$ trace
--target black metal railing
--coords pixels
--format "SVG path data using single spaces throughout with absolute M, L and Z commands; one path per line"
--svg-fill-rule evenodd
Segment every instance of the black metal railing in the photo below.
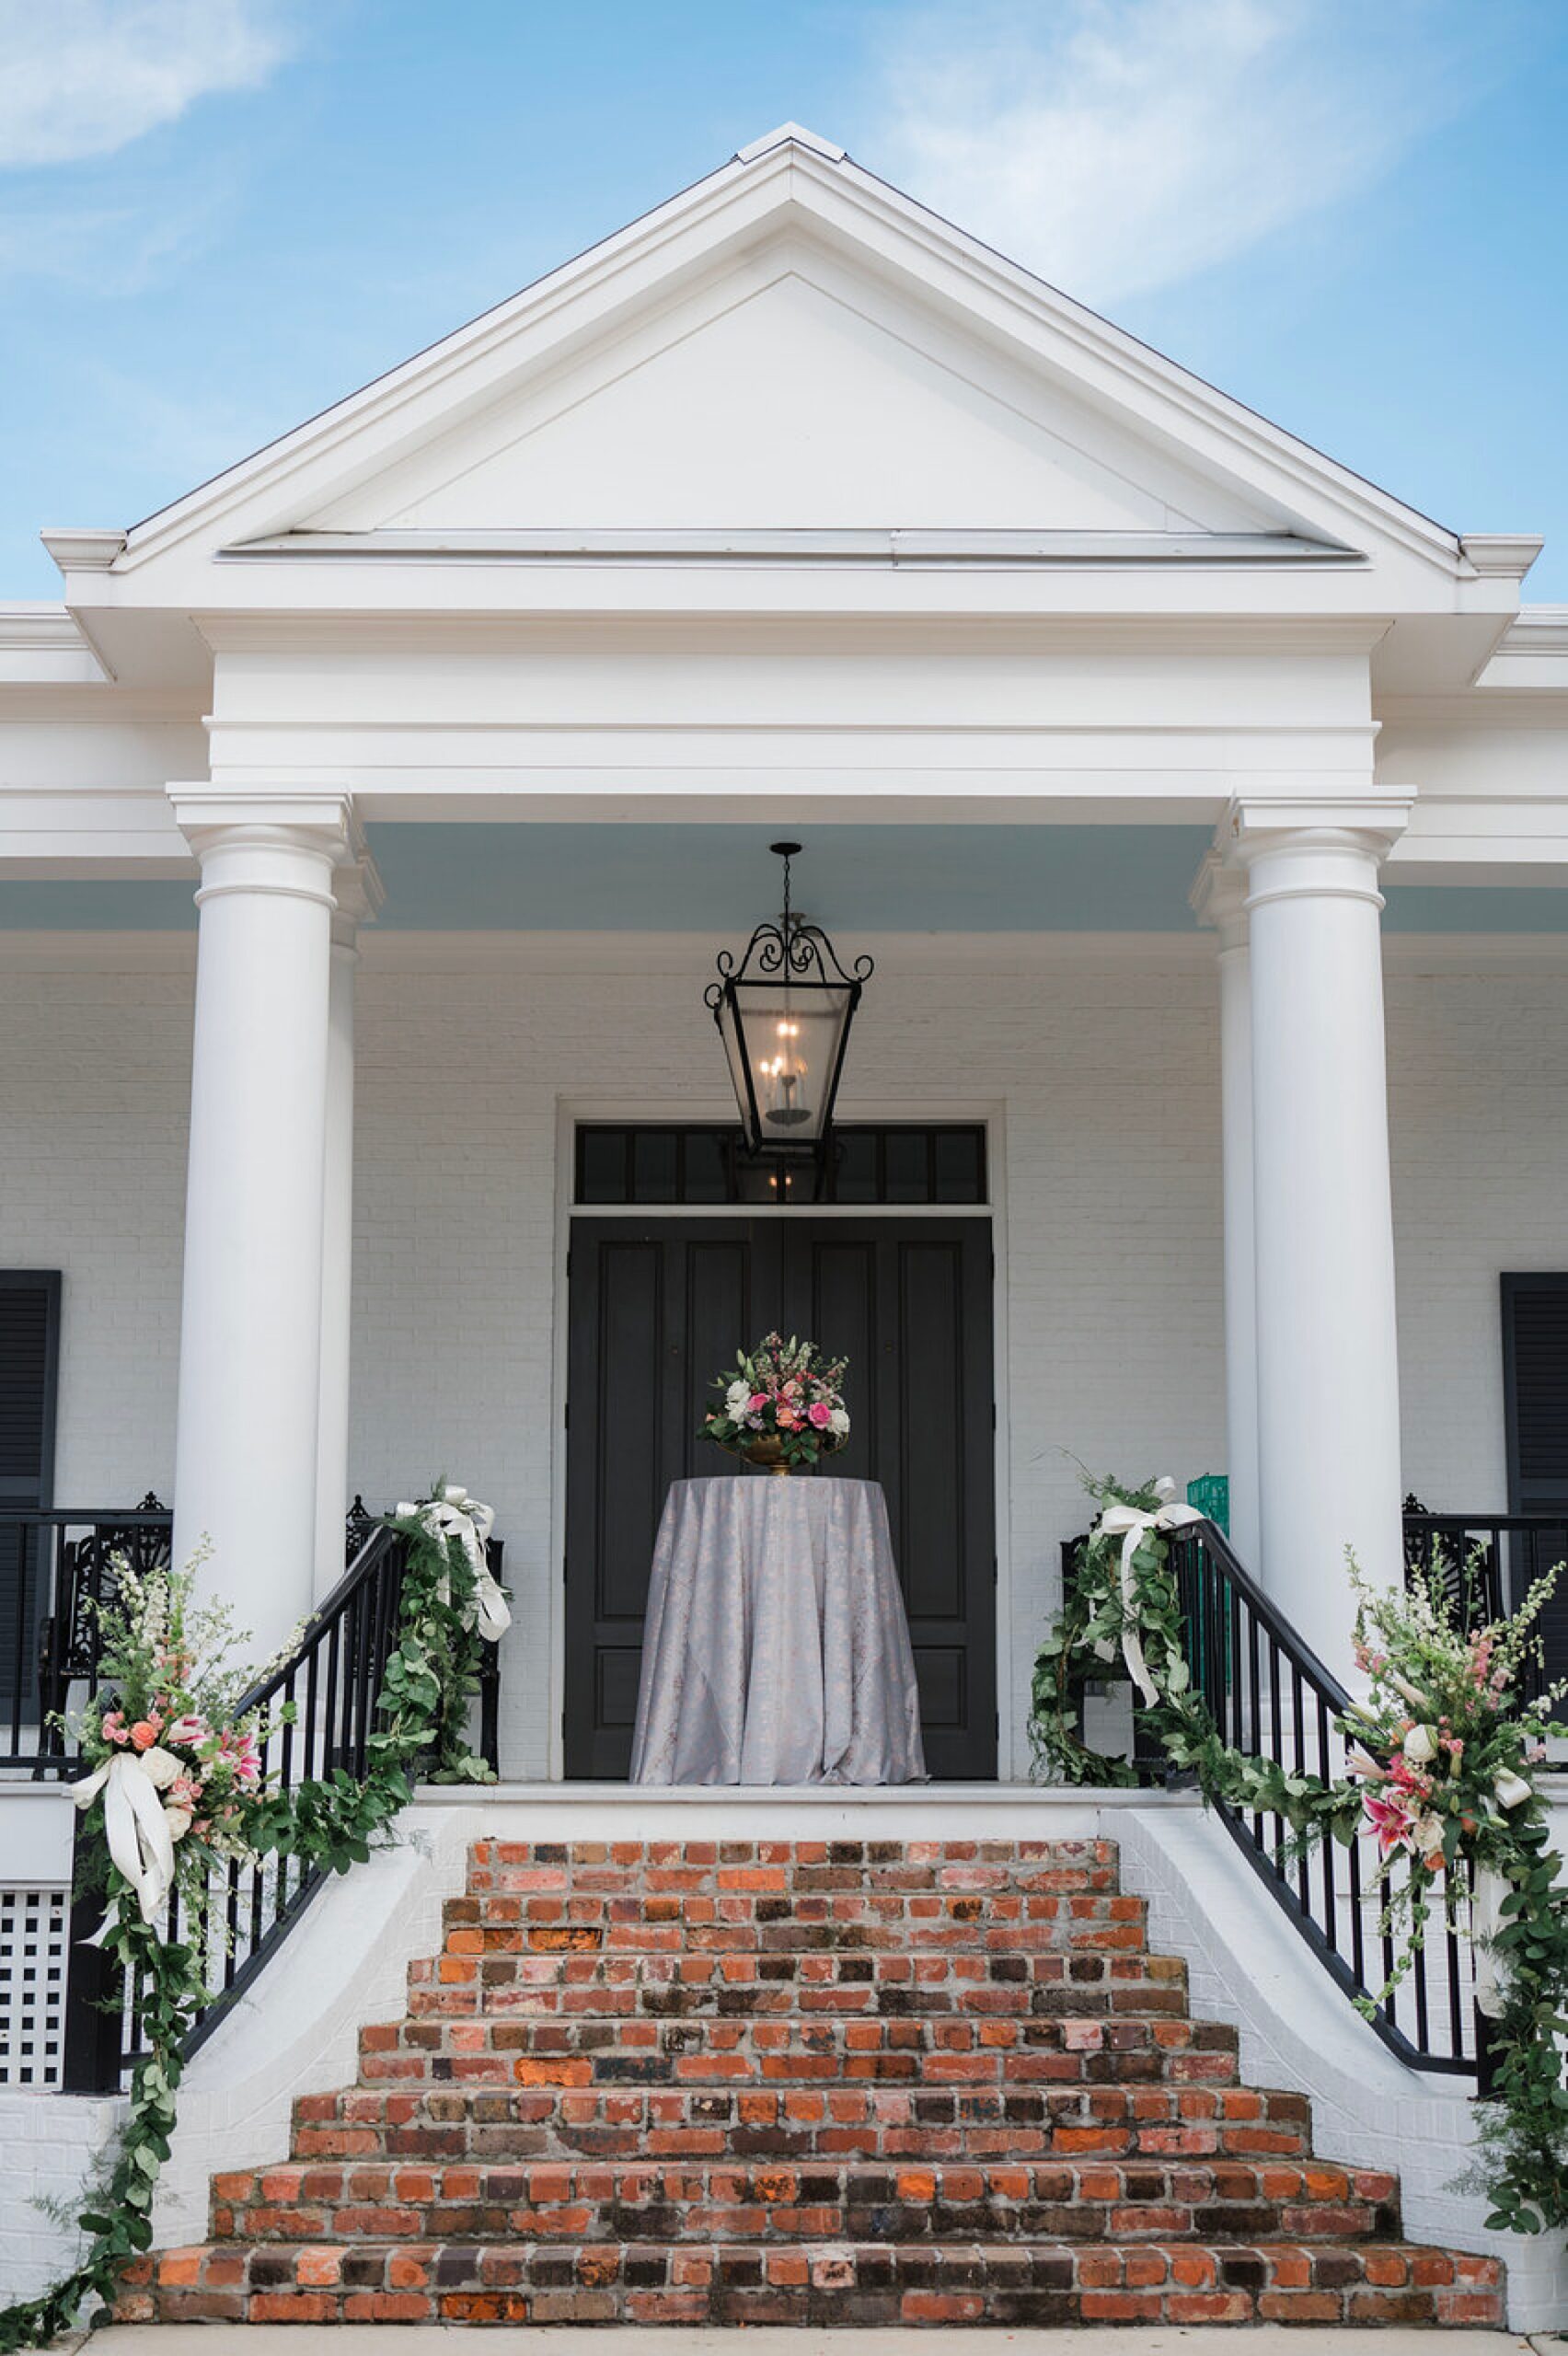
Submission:
M 1433 1513 L 1412 1498 L 1406 1501 L 1403 1519 L 1406 1580 L 1435 1568 L 1452 1599 L 1472 1626 L 1510 1617 L 1538 1578 L 1568 1561 L 1568 1514 L 1521 1515 Z M 1568 1575 L 1567 1571 L 1538 1623 L 1539 1647 L 1526 1659 L 1518 1683 L 1522 1700 L 1533 1703 L 1553 1682 L 1568 1675 Z
M 1334 1725 L 1351 1697 L 1252 1580 L 1215 1526 L 1202 1521 L 1170 1532 L 1170 1560 L 1182 1607 L 1187 1663 L 1194 1689 L 1205 1702 L 1223 1739 L 1250 1755 L 1269 1758 L 1290 1773 L 1336 1780 L 1346 1774 L 1346 1742 Z M 1220 1806 L 1219 1813 L 1241 1852 L 1332 1979 L 1354 2000 L 1374 1999 L 1394 1969 L 1394 1939 L 1380 1927 L 1384 1897 L 1376 1883 L 1377 1848 L 1371 1834 L 1358 1834 L 1348 1848 L 1330 1840 L 1303 1854 L 1283 1818 Z M 1446 1927 L 1447 1876 L 1430 1879 L 1431 1920 L 1426 1941 L 1406 1978 L 1374 2011 L 1373 2027 L 1401 2061 L 1426 2072 L 1474 2073 L 1477 2048 L 1469 1938 Z
M 363 1776 L 386 1661 L 396 1641 L 407 1543 L 389 1530 L 375 1529 L 284 1661 L 241 1697 L 236 1716 L 258 1714 L 263 1779 L 283 1793 L 341 1770 Z M 322 1869 L 297 1857 L 276 1854 L 230 1858 L 213 1868 L 203 1919 L 192 1922 L 177 1891 L 171 1895 L 164 1927 L 166 1939 L 195 1943 L 211 1999 L 199 2014 L 186 2050 L 195 2052 L 230 2005 L 246 1992 L 299 1919 L 325 1877 Z M 102 1900 L 90 1897 L 74 1910 L 64 2063 L 68 2091 L 111 2090 L 138 2050 L 141 1989 L 113 1972 L 99 1950 L 77 1945 L 102 1910 Z
M 64 1713 L 84 1703 L 97 1688 L 98 1652 L 98 1607 L 113 1601 L 121 1563 L 144 1572 L 168 1565 L 173 1517 L 151 1493 L 136 1508 L 0 1508 L 0 1769 L 28 1769 L 35 1778 L 68 1776 L 75 1772 L 75 1742 L 57 1723 Z
M 365 1773 L 386 1664 L 397 1640 L 408 1542 L 363 1516 L 349 1528 L 363 1540 L 340 1583 L 309 1622 L 289 1657 L 239 1699 L 236 1716 L 258 1715 L 264 1781 L 284 1794 L 340 1771 L 359 1779 Z M 177 1893 L 171 1897 L 164 1928 L 168 1939 L 196 1940 L 209 1996 L 186 2043 L 187 2055 L 195 2052 L 259 1975 L 305 1911 L 327 1874 L 301 1858 L 273 1853 L 255 1858 L 230 1858 L 213 1870 L 202 1919 L 193 1923 Z M 64 2086 L 77 2092 L 113 2090 L 139 2049 L 140 1990 L 114 1974 L 100 1950 L 81 1945 L 102 1913 L 102 1899 L 86 1896 L 73 1907 L 64 2058 Z M 498 1679 L 495 1646 L 481 1649 L 480 1754 L 495 1768 Z M 499 1576 L 502 1547 L 492 1540 L 490 1561 Z

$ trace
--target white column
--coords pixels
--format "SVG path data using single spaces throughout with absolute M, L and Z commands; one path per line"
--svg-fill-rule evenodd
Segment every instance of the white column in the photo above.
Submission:
M 1401 1576 L 1401 1491 L 1397 1340 L 1378 878 L 1379 862 L 1408 813 L 1408 803 L 1367 802 L 1285 812 L 1260 801 L 1237 811 L 1237 854 L 1247 870 L 1250 931 L 1260 1500 L 1262 1571 L 1267 1587 L 1317 1654 L 1342 1675 L 1348 1669 L 1352 1612 L 1343 1556 L 1350 1547 L 1370 1578 L 1392 1584 Z
M 229 797 L 204 788 L 170 788 L 179 819 L 202 865 L 177 1433 L 175 1553 L 183 1562 L 203 1536 L 213 1548 L 203 1582 L 269 1651 L 310 1607 L 314 1586 L 320 1350 L 323 1188 L 332 869 L 345 844 L 346 805 L 340 796 Z
M 354 1091 L 354 1010 L 358 927 L 371 918 L 382 900 L 379 881 L 367 859 L 337 869 L 332 881 L 336 904 L 331 922 L 323 1177 L 323 1224 L 315 1600 L 321 1601 L 336 1584 L 344 1568 L 344 1528 L 350 1492 L 350 1445 L 353 1207 Z
M 1243 875 L 1212 851 L 1205 860 L 1192 896 L 1199 918 L 1217 930 L 1222 1125 L 1223 1256 L 1228 1474 L 1231 1542 L 1245 1568 L 1261 1576 L 1259 1501 L 1257 1369 L 1250 944 Z

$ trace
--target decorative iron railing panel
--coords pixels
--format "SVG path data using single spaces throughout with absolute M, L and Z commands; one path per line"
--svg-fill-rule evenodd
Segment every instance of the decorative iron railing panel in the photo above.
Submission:
M 76 1744 L 57 1720 L 85 1705 L 97 1687 L 98 1650 L 96 1608 L 114 1598 L 117 1564 L 126 1559 L 142 1571 L 163 1567 L 169 1562 L 172 1516 L 151 1496 L 137 1508 L 0 1508 L 0 1554 L 6 1562 L 10 1622 L 0 1636 L 0 1768 L 29 1770 L 35 1778 L 67 1778 L 75 1773 Z
M 1568 1561 L 1568 1515 L 1478 1515 L 1436 1513 L 1407 1508 L 1403 1520 L 1406 1580 L 1433 1565 L 1473 1626 L 1512 1615 L 1538 1578 Z M 1522 1698 L 1534 1702 L 1550 1684 L 1568 1675 L 1568 1576 L 1566 1573 L 1562 1591 L 1553 1597 L 1539 1625 L 1541 1643 L 1539 1656 L 1528 1661 L 1521 1680 Z

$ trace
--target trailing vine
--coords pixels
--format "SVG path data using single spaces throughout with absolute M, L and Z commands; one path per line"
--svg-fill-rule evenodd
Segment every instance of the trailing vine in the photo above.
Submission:
M 1167 1482 L 1133 1488 L 1092 1476 L 1085 1484 L 1102 1511 L 1078 1552 L 1060 1611 L 1039 1648 L 1032 1674 L 1031 1731 L 1039 1770 L 1067 1784 L 1128 1786 L 1138 1779 L 1128 1761 L 1095 1752 L 1077 1730 L 1082 1691 L 1122 1657 L 1149 1689 L 1135 1714 L 1176 1770 L 1192 1773 L 1206 1803 L 1275 1817 L 1290 1827 L 1294 1854 L 1371 1831 L 1379 1844 L 1380 1932 L 1400 1938 L 1393 1970 L 1377 1996 L 1357 2001 L 1370 2016 L 1410 1969 L 1437 1907 L 1454 1923 L 1459 1892 L 1474 1885 L 1478 2004 L 1486 2010 L 1491 2082 L 1479 2107 L 1478 2168 L 1468 2182 L 1489 2199 L 1488 2227 L 1533 2234 L 1568 2226 L 1568 2100 L 1561 2041 L 1568 2030 L 1568 1911 L 1545 1802 L 1529 1772 L 1543 1759 L 1559 1687 L 1530 1709 L 1515 1699 L 1519 1670 L 1539 1647 L 1536 1625 L 1558 1574 L 1540 1579 L 1508 1622 L 1471 1628 L 1441 1561 L 1405 1595 L 1370 1588 L 1352 1562 L 1357 1665 L 1367 1680 L 1368 1700 L 1333 1723 L 1346 1740 L 1350 1774 L 1328 1779 L 1228 1745 L 1188 1669 L 1183 1616 L 1165 1531 L 1187 1518 Z
M 385 1666 L 363 1778 L 341 1770 L 282 1792 L 237 1763 L 260 1755 L 283 1717 L 221 1722 L 221 1704 L 258 1680 L 197 1669 L 203 1648 L 220 1656 L 235 1643 L 224 1613 L 191 1607 L 194 1569 L 121 1579 L 124 1607 L 103 1613 L 102 1688 L 93 1705 L 95 1739 L 114 1756 L 178 1756 L 164 1744 L 185 1743 L 192 1780 L 201 1767 L 207 1788 L 194 1805 L 214 1810 L 176 1830 L 175 1877 L 190 1937 L 168 1941 L 144 1913 L 136 1883 L 112 1857 L 102 1816 L 95 1812 L 78 1846 L 77 1888 L 103 1895 L 109 1911 L 99 1943 L 137 1992 L 137 2023 L 144 2047 L 133 2066 L 126 2116 L 112 2159 L 75 2219 L 87 2243 L 75 2267 L 40 2294 L 0 2310 L 0 2353 L 44 2347 L 87 2317 L 90 2329 L 109 2322 L 122 2269 L 153 2245 L 152 2207 L 159 2172 L 170 2154 L 186 2041 L 211 1996 L 203 1967 L 208 1942 L 213 1864 L 229 1856 L 295 1855 L 331 1874 L 365 1860 L 412 1796 L 415 1779 L 483 1783 L 492 1772 L 467 1746 L 464 1724 L 478 1680 L 481 1617 L 500 1595 L 480 1597 L 471 1551 L 443 1502 L 456 1494 L 437 1485 L 432 1496 L 387 1521 L 408 1542 L 395 1645 Z M 158 1684 L 156 1698 L 207 1699 L 207 1716 L 175 1718 L 147 1703 Z M 204 1739 L 191 1744 L 183 1730 L 200 1723 Z

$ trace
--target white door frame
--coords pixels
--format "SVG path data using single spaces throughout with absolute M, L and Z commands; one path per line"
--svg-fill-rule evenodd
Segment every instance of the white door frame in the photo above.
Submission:
M 989 1218 L 993 1249 L 994 1462 L 997 1566 L 995 1607 L 998 1777 L 1011 1771 L 1016 1705 L 1009 1669 L 1012 1584 L 1010 1513 L 1005 1101 L 967 1099 L 913 1102 L 907 1099 L 856 1099 L 838 1113 L 842 1123 L 924 1126 L 972 1123 L 986 1129 L 987 1199 L 975 1205 L 574 1205 L 576 1127 L 585 1122 L 674 1126 L 734 1125 L 734 1104 L 720 1097 L 664 1099 L 571 1094 L 557 1098 L 555 1256 L 552 1316 L 551 1483 L 548 1619 L 549 1660 L 548 1774 L 552 1781 L 564 1780 L 566 1403 L 568 1373 L 567 1264 L 573 1218 L 901 1218 L 974 1217 Z

